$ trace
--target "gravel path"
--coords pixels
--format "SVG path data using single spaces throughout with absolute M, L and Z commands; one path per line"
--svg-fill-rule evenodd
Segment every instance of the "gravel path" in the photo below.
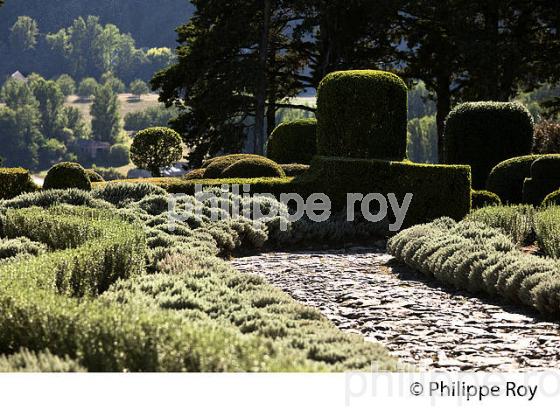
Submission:
M 497 306 L 464 293 L 444 289 L 404 266 L 396 264 L 393 258 L 378 249 L 355 248 L 345 251 L 329 251 L 293 253 L 273 253 L 237 259 L 230 262 L 240 271 L 259 274 L 300 302 L 317 308 L 343 331 L 361 334 L 368 340 L 380 342 L 405 363 L 411 364 L 422 370 L 506 371 L 560 369 L 560 324 L 545 321 L 525 310 L 506 306 Z

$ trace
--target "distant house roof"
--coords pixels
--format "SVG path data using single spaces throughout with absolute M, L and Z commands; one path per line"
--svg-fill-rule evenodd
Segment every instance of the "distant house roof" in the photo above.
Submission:
M 13 79 L 19 81 L 27 82 L 27 77 L 23 75 L 20 71 L 16 71 L 11 75 L 11 79 Z

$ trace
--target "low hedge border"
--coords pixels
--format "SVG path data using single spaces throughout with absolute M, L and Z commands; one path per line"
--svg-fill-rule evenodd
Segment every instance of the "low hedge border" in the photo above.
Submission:
M 477 222 L 465 221 L 457 223 L 447 218 L 443 218 L 432 223 L 413 227 L 400 233 L 389 240 L 388 251 L 400 261 L 422 272 L 456 288 L 503 298 L 511 302 L 534 308 L 543 313 L 556 315 L 560 314 L 560 262 L 526 254 L 517 248 L 511 239 L 498 230 Z
M 35 191 L 37 188 L 33 182 L 29 173 L 29 171 L 22 168 L 0 168 L 0 199 L 11 199 L 23 193 Z

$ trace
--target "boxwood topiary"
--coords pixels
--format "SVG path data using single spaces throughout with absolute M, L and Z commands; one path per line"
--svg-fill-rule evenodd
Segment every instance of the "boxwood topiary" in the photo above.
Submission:
M 252 154 L 232 154 L 224 156 L 211 159 L 204 162 L 203 166 L 206 170 L 204 174 L 204 179 L 211 179 L 220 178 L 224 170 L 236 162 L 244 159 L 265 158 L 261 156 Z
M 76 188 L 88 191 L 91 191 L 91 183 L 85 169 L 80 164 L 68 162 L 62 162 L 52 167 L 48 172 L 44 182 L 43 189 L 61 189 Z
M 37 188 L 32 180 L 28 170 L 21 168 L 0 168 L 0 199 L 11 199 L 23 193 L 35 191 Z
M 498 206 L 502 205 L 500 198 L 494 193 L 489 191 L 481 190 L 476 191 L 472 190 L 472 208 L 477 209 L 486 207 L 491 206 Z
M 473 176 L 473 188 L 483 188 L 492 168 L 502 161 L 530 153 L 532 145 L 534 122 L 530 113 L 524 106 L 518 103 L 482 102 L 460 104 L 451 112 L 446 120 L 444 142 L 444 162 L 450 164 L 471 164 Z
M 534 161 L 531 167 L 531 177 L 535 179 L 555 179 L 560 178 L 560 155 L 549 155 L 538 158 Z
M 542 204 L 543 207 L 554 206 L 560 206 L 560 189 L 558 190 L 553 192 L 548 195 L 547 195 Z
M 560 189 L 560 178 L 548 179 L 543 179 L 527 178 L 524 183 L 523 190 L 523 202 L 527 204 L 531 204 L 535 206 L 540 205 L 544 201 L 548 194 Z
M 226 178 L 248 178 L 269 177 L 282 178 L 286 176 L 281 167 L 275 162 L 267 158 L 252 158 L 250 159 L 243 159 L 236 162 L 223 171 L 221 177 Z
M 285 164 L 295 163 L 308 164 L 316 153 L 317 149 L 317 119 L 301 119 L 299 120 L 285 122 L 279 125 L 272 133 L 268 142 L 267 157 L 278 163 Z
M 294 177 L 302 175 L 309 171 L 310 167 L 309 165 L 301 164 L 280 164 L 280 166 L 286 175 L 286 176 L 290 177 Z
M 206 170 L 203 168 L 198 168 L 200 169 L 195 169 L 187 173 L 184 177 L 184 179 L 189 180 L 202 179 L 204 178 L 204 174 Z
M 530 177 L 532 163 L 537 159 L 542 157 L 539 155 L 529 155 L 509 159 L 499 164 L 493 168 L 488 178 L 486 185 L 487 190 L 495 193 L 499 196 L 503 203 L 516 204 L 522 203 L 522 199 L 523 185 L 526 178 Z
M 92 169 L 85 169 L 86 173 L 90 181 L 90 182 L 94 183 L 95 182 L 105 182 L 105 179 L 98 173 L 94 170 Z
M 406 158 L 407 136 L 407 87 L 400 77 L 388 72 L 369 70 L 357 70 L 331 73 L 322 80 L 318 89 L 317 108 L 318 127 L 317 132 L 318 154 L 322 156 L 359 158 L 368 159 L 388 159 L 401 160 Z

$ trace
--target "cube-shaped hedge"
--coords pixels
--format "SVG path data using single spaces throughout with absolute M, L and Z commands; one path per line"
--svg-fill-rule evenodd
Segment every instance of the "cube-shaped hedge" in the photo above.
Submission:
M 299 120 L 285 122 L 279 125 L 272 133 L 268 142 L 267 157 L 280 164 L 309 164 L 316 153 L 317 149 L 317 119 L 301 119 Z
M 492 168 L 501 162 L 511 158 L 529 154 L 531 152 L 534 126 L 534 122 L 530 113 L 523 105 L 516 103 L 486 102 L 463 103 L 450 112 L 446 122 L 444 141 L 444 162 L 448 164 L 467 164 L 472 166 L 473 186 L 477 189 L 483 188 Z
M 316 156 L 312 162 L 310 172 L 292 182 L 295 191 L 305 196 L 314 193 L 326 193 L 332 201 L 333 210 L 341 210 L 346 206 L 348 193 L 360 193 L 365 194 L 378 193 L 386 196 L 391 193 L 395 194 L 400 205 L 408 193 L 414 194 L 403 227 L 431 221 L 437 218 L 447 216 L 461 221 L 471 210 L 471 178 L 470 167 L 459 165 L 436 165 L 418 164 L 406 161 L 402 162 L 378 160 L 365 160 Z
M 323 156 L 371 159 L 382 159 L 401 160 L 406 158 L 407 138 L 407 87 L 401 78 L 389 72 L 369 70 L 333 72 L 324 78 L 319 86 L 317 102 L 318 136 L 318 154 Z

